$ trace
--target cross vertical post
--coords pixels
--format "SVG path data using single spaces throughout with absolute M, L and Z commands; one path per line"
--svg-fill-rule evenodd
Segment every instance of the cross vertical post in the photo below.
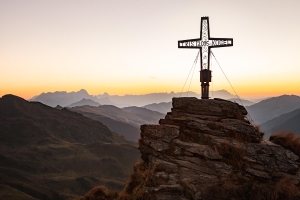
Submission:
M 207 17 L 201 17 L 200 38 L 195 39 L 183 40 L 178 41 L 178 48 L 191 48 L 200 49 L 201 60 L 200 65 L 200 72 L 201 92 L 202 96 L 200 97 L 203 99 L 209 99 L 209 82 L 211 82 L 210 58 L 211 47 L 212 48 L 232 46 L 233 46 L 233 39 L 231 38 L 211 38 L 210 36 L 209 23 L 209 18 Z

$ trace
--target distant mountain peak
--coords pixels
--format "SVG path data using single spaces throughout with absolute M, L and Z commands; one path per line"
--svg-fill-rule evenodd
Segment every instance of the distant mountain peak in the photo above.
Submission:
M 41 102 L 45 104 L 50 106 L 55 107 L 56 105 L 67 106 L 75 102 L 82 100 L 83 98 L 88 99 L 90 99 L 97 102 L 98 98 L 88 94 L 88 92 L 84 89 L 80 89 L 82 90 L 69 92 L 63 91 L 58 91 L 54 92 L 42 93 L 41 95 L 37 96 L 33 99 L 32 100 Z
M 63 93 L 68 93 L 65 91 L 57 91 L 53 92 L 54 94 Z M 52 92 L 48 92 L 46 93 L 42 93 L 45 94 L 52 94 Z
M 77 92 L 80 93 L 88 94 L 88 92 L 84 89 L 82 89 Z
M 61 110 L 65 108 L 59 105 L 58 104 L 55 108 L 56 109 L 58 109 Z
M 97 102 L 90 99 L 82 98 L 81 100 L 71 104 L 65 107 L 69 107 L 82 106 L 88 105 L 89 106 L 99 106 L 101 105 Z

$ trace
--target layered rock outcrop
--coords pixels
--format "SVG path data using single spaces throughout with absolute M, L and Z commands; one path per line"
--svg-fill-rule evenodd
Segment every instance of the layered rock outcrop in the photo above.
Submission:
M 264 199 L 290 199 L 297 198 L 299 179 L 299 157 L 289 150 L 268 141 L 263 141 L 263 134 L 246 119 L 247 112 L 245 108 L 235 103 L 219 99 L 207 100 L 187 98 L 173 98 L 173 106 L 172 111 L 159 121 L 159 125 L 142 125 L 139 146 L 143 161 L 135 165 L 134 172 L 125 190 L 133 199 L 218 199 Z

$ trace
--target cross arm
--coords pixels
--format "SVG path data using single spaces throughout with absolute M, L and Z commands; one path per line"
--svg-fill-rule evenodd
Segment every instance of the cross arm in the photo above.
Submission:
M 196 39 L 182 40 L 178 41 L 178 48 L 197 48 L 197 49 L 201 48 L 201 40 L 198 38 Z
M 231 38 L 210 38 L 211 43 L 210 46 L 212 48 L 222 47 L 233 46 L 233 39 Z

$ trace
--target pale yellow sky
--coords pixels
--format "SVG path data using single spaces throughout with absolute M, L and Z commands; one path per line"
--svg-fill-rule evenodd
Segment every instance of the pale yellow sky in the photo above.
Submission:
M 92 94 L 107 92 L 111 94 L 143 94 L 153 92 L 180 92 L 196 55 L 198 50 L 177 48 L 177 40 L 199 38 L 200 30 L 200 17 L 209 15 L 211 37 L 226 37 L 234 39 L 234 47 L 213 49 L 215 55 L 238 94 L 242 97 L 247 98 L 285 94 L 293 94 L 300 95 L 300 59 L 299 55 L 300 49 L 300 0 L 267 0 L 263 1 L 255 0 L 250 1 L 242 0 L 222 0 L 198 1 L 164 0 L 142 1 L 141 0 L 115 1 L 47 0 L 43 1 L 33 0 L 0 0 L 0 96 L 9 93 L 28 98 L 43 92 L 64 91 L 76 91 L 83 88 Z M 212 64 L 213 76 L 213 82 L 210 87 L 214 90 L 225 89 L 232 93 L 233 92 L 214 60 Z M 200 94 L 199 71 L 199 61 L 191 83 L 191 90 Z

